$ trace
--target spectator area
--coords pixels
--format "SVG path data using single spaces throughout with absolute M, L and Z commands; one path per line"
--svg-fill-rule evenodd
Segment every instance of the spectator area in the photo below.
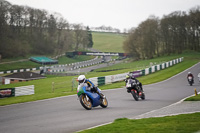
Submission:
M 58 62 L 58 60 L 54 60 L 50 58 L 42 56 L 40 57 L 31 57 L 30 60 L 37 63 L 44 65 L 45 64 L 57 64 Z

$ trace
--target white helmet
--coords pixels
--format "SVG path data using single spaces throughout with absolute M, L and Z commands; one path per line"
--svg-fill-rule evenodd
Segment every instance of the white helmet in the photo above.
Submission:
M 191 72 L 188 72 L 188 74 L 191 74 Z
M 78 78 L 78 82 L 81 83 L 85 82 L 86 77 L 84 76 L 86 75 L 80 75 Z

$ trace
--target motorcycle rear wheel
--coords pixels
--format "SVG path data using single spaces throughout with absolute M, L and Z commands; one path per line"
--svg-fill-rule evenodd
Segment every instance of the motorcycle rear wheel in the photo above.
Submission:
M 91 110 L 92 108 L 92 104 L 90 99 L 85 96 L 87 95 L 80 95 L 80 102 L 83 107 L 87 110 Z

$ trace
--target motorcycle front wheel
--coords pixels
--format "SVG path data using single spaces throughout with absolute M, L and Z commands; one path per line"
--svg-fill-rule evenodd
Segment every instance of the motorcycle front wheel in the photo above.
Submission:
M 106 98 L 106 96 L 103 100 L 102 98 L 102 101 L 100 105 L 101 107 L 106 108 L 108 106 L 108 102 Z M 102 95 L 103 95 L 103 94 L 102 93 Z
M 132 90 L 131 89 L 131 93 L 133 97 L 137 102 L 139 97 L 138 95 L 139 94 L 134 92 L 136 91 Z
M 92 104 L 90 99 L 85 95 L 80 95 L 80 102 L 83 107 L 88 110 L 91 110 L 92 108 Z
M 144 100 L 145 100 L 145 95 L 143 91 L 142 94 L 141 99 Z

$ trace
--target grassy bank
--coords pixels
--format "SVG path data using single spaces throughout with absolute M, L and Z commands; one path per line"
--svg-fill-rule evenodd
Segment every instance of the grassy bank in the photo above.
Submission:
M 120 52 L 124 53 L 123 48 L 122 50 L 123 43 L 125 39 L 125 36 L 123 34 L 109 33 L 93 32 L 92 33 L 94 45 L 93 48 L 103 52 Z
M 66 76 L 62 77 L 48 76 L 46 79 L 36 80 L 26 82 L 22 82 L 14 84 L 5 85 L 1 85 L 0 88 L 10 88 L 29 85 L 34 85 L 35 87 L 35 93 L 34 95 L 26 96 L 12 97 L 8 98 L 0 99 L 0 105 L 6 105 L 15 103 L 19 103 L 38 100 L 56 97 L 69 95 L 74 94 L 76 94 L 76 90 L 72 90 L 72 80 L 75 76 Z M 182 63 L 174 65 L 175 66 L 157 72 L 146 76 L 140 77 L 139 80 L 144 84 L 149 84 L 161 81 L 170 77 L 190 67 L 200 61 L 200 53 L 185 53 L 187 54 L 179 55 L 175 55 L 167 57 L 161 57 L 150 60 L 140 61 L 131 62 L 123 63 L 123 65 L 118 64 L 118 67 L 117 65 L 112 67 L 106 68 L 108 69 L 112 69 L 116 67 L 117 66 L 120 70 L 105 72 L 90 72 L 85 74 L 87 78 L 103 76 L 118 74 L 123 73 L 130 71 L 138 70 L 136 66 L 143 65 L 141 66 L 148 64 L 148 62 L 155 62 L 170 61 L 171 59 L 175 59 L 179 56 L 180 57 L 184 56 L 184 60 Z M 101 90 L 108 89 L 119 88 L 124 87 L 124 82 L 117 82 L 119 83 L 115 83 L 108 85 L 100 86 Z M 55 84 L 55 87 L 57 87 L 53 93 L 52 91 L 52 82 L 56 83 Z M 122 67 L 124 68 L 124 66 L 128 66 L 128 69 L 121 69 Z
M 152 118 L 133 120 L 125 118 L 117 119 L 112 123 L 92 129 L 83 131 L 80 133 L 149 133 L 147 132 L 156 133 L 191 133 L 196 132 L 200 130 L 200 120 L 199 122 L 200 117 L 200 113 L 195 113 L 193 114 L 185 114 L 174 116 L 170 116 L 159 118 Z

